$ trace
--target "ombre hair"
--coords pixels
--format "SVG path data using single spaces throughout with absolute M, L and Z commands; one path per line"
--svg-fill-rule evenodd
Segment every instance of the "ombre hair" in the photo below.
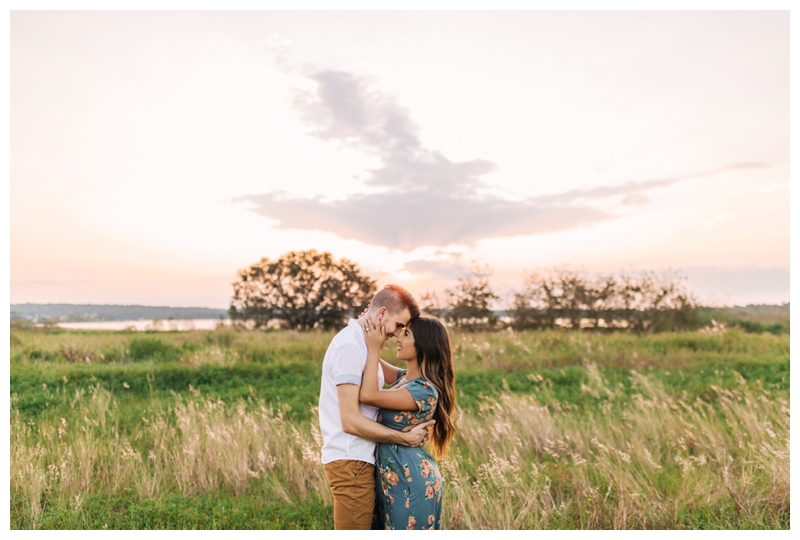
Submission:
M 425 315 L 411 320 L 409 328 L 413 336 L 418 365 L 423 376 L 436 387 L 439 394 L 439 399 L 433 418 L 435 422 L 431 438 L 435 459 L 446 456 L 450 444 L 456 433 L 454 422 L 455 410 L 455 372 L 450 339 L 447 330 L 441 321 L 434 317 Z

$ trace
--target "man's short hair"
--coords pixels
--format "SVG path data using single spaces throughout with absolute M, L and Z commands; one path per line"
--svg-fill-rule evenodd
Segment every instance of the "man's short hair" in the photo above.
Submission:
M 420 316 L 420 310 L 417 303 L 412 296 L 409 291 L 399 285 L 389 284 L 375 294 L 370 304 L 370 311 L 377 310 L 382 307 L 386 307 L 388 311 L 394 314 L 401 313 L 404 309 L 408 309 L 412 320 Z

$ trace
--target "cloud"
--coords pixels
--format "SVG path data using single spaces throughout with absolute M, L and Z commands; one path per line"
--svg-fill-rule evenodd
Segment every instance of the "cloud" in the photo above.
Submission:
M 497 168 L 491 161 L 478 159 L 462 162 L 454 162 L 437 152 L 424 148 L 418 136 L 418 128 L 411 118 L 408 111 L 391 98 L 376 90 L 367 78 L 340 71 L 321 71 L 307 76 L 316 83 L 316 93 L 299 91 L 294 101 L 304 120 L 316 128 L 308 134 L 326 141 L 340 142 L 381 158 L 383 165 L 380 169 L 371 170 L 364 183 L 370 186 L 390 188 L 392 192 L 423 191 L 467 195 L 484 184 L 479 178 Z
M 415 260 L 404 263 L 403 270 L 416 274 L 430 274 L 436 279 L 455 281 L 466 275 L 469 270 L 467 266 L 457 262 L 446 262 L 430 260 Z
M 296 91 L 295 105 L 301 116 L 311 127 L 310 136 L 351 147 L 380 158 L 381 167 L 366 171 L 365 185 L 383 191 L 351 195 L 341 200 L 323 202 L 319 197 L 301 198 L 282 192 L 247 195 L 234 200 L 253 204 L 252 211 L 279 222 L 277 228 L 330 231 L 342 237 L 405 251 L 425 246 L 445 246 L 455 244 L 472 244 L 484 238 L 545 233 L 591 225 L 618 216 L 592 206 L 590 202 L 621 195 L 623 204 L 645 204 L 648 200 L 643 192 L 697 176 L 654 180 L 576 190 L 515 201 L 484 193 L 487 186 L 482 177 L 498 168 L 495 163 L 482 159 L 455 162 L 423 145 L 408 110 L 376 88 L 370 79 L 345 71 L 305 71 L 305 77 L 314 83 L 314 91 Z M 716 174 L 717 170 L 699 174 Z M 745 164 L 732 167 L 751 167 Z
M 612 218 L 611 214 L 589 207 L 565 207 L 536 204 L 536 200 L 520 203 L 492 196 L 469 198 L 418 190 L 398 193 L 355 195 L 342 200 L 324 203 L 318 199 L 302 199 L 281 197 L 277 194 L 256 195 L 240 198 L 255 204 L 258 213 L 281 222 L 276 227 L 283 229 L 303 229 L 331 231 L 345 238 L 353 238 L 371 244 L 409 251 L 422 246 L 444 246 L 462 243 L 471 243 L 482 238 L 551 232 Z
M 650 200 L 647 196 L 641 193 L 633 193 L 626 196 L 621 200 L 622 204 L 627 206 L 632 205 L 640 205 L 647 204 Z

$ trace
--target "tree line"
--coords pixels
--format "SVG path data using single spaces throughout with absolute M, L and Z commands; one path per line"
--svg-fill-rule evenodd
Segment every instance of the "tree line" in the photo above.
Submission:
M 561 268 L 527 275 L 522 288 L 512 293 L 510 307 L 502 317 L 493 307 L 501 298 L 492 288 L 489 268 L 476 268 L 466 273 L 453 287 L 438 291 L 428 291 L 419 296 L 420 307 L 425 312 L 443 319 L 450 325 L 466 331 L 491 331 L 510 327 L 516 330 L 564 328 L 597 331 L 627 330 L 639 333 L 694 329 L 700 326 L 697 301 L 682 286 L 683 278 L 676 273 L 622 272 L 614 274 L 585 274 Z M 346 259 L 335 260 L 329 252 L 291 251 L 275 260 L 266 258 L 238 272 L 240 278 L 233 284 L 234 293 L 228 313 L 236 325 L 257 328 L 275 327 L 301 330 L 341 328 L 349 318 L 359 316 L 377 290 L 375 280 L 363 274 L 355 263 Z
M 508 327 L 518 330 L 563 328 L 600 331 L 627 330 L 639 333 L 693 329 L 700 327 L 697 301 L 682 286 L 683 277 L 674 272 L 622 272 L 615 274 L 585 274 L 562 268 L 556 268 L 549 271 L 529 274 L 525 279 L 522 289 L 512 292 L 511 304 L 504 321 L 491 308 L 492 302 L 501 299 L 491 288 L 488 270 L 473 270 L 459 280 L 453 288 L 444 290 L 443 295 L 428 293 L 422 295 L 426 311 L 435 313 L 457 327 L 467 330 L 491 330 Z

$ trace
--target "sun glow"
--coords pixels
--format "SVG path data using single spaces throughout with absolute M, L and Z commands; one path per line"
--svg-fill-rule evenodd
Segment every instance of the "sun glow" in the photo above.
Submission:
M 562 265 L 593 271 L 675 268 L 700 277 L 687 288 L 742 304 L 789 301 L 789 12 L 440 12 L 341 12 L 103 12 L 15 11 L 11 13 L 10 288 L 12 303 L 111 303 L 228 308 L 238 269 L 294 251 L 313 249 L 353 261 L 380 285 L 397 282 L 415 294 L 451 287 L 469 268 L 491 265 L 493 286 L 520 288 L 525 272 Z M 130 36 L 147 36 L 146 48 Z
M 404 270 L 394 275 L 399 280 L 405 282 L 409 281 L 415 277 L 411 272 Z

